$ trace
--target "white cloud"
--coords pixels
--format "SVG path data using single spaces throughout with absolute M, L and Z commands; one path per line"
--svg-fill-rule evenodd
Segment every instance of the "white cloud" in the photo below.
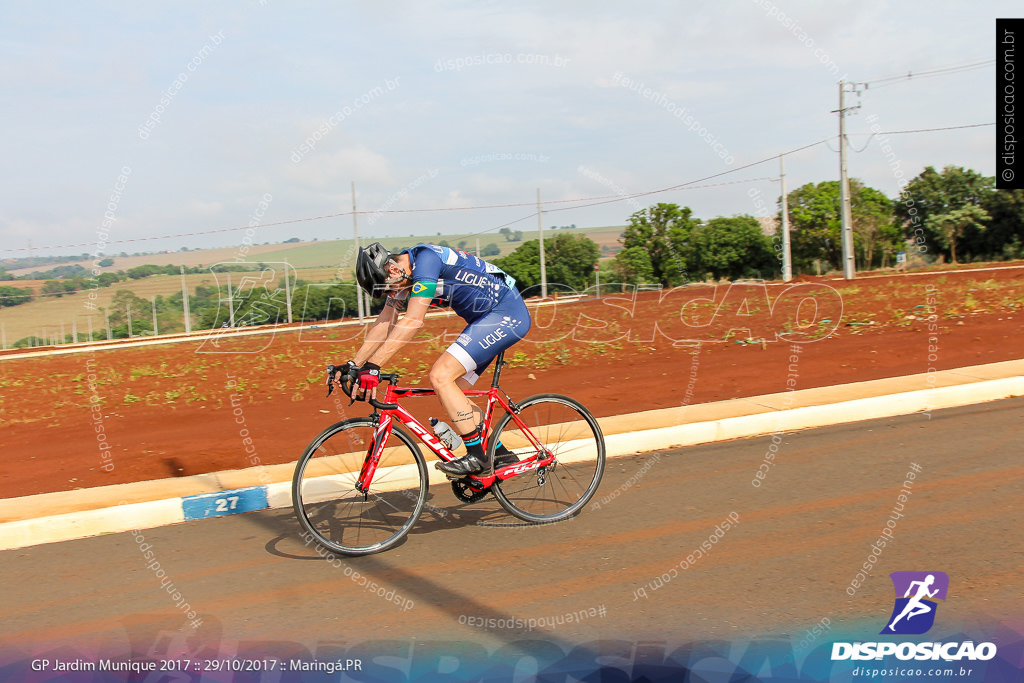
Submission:
M 365 184 L 376 186 L 388 186 L 394 182 L 389 160 L 383 155 L 373 151 L 362 145 L 356 145 L 331 151 L 317 149 L 296 163 L 289 160 L 283 166 L 284 177 L 303 187 L 320 190 L 330 188 L 335 189 L 354 180 L 359 187 Z
M 211 201 L 191 200 L 184 207 L 185 211 L 191 214 L 202 217 L 212 217 L 221 215 L 223 211 L 223 204 L 218 201 Z
M 134 168 L 120 211 L 117 230 L 141 236 L 177 234 L 184 219 L 205 230 L 245 223 L 258 197 L 271 192 L 275 218 L 285 220 L 346 211 L 351 180 L 356 182 L 360 207 L 378 208 L 428 169 L 441 168 L 440 176 L 407 191 L 393 206 L 420 208 L 530 202 L 539 186 L 546 200 L 608 191 L 577 173 L 578 165 L 589 165 L 629 191 L 657 189 L 728 170 L 707 144 L 662 107 L 611 81 L 617 71 L 658 91 L 678 106 L 687 108 L 735 155 L 738 166 L 836 134 L 837 77 L 862 80 L 991 58 L 992 18 L 1017 14 L 1015 2 L 946 3 L 937 11 L 929 0 L 770 1 L 794 21 L 789 29 L 756 1 L 647 3 L 642 9 L 609 0 L 509 4 L 402 0 L 384 5 L 254 3 L 246 11 L 202 5 L 138 5 L 119 11 L 71 6 L 59 14 L 25 5 L 0 7 L 5 36 L 0 64 L 7 131 L 0 181 L 7 190 L 0 243 L 73 244 L 95 227 L 79 216 L 100 216 L 120 167 Z M 870 88 L 860 102 L 889 128 L 904 129 L 991 121 L 992 71 Z M 955 162 L 991 174 L 994 162 L 985 129 L 898 138 L 905 169 Z M 456 211 L 393 216 L 377 224 L 405 231 L 472 230 L 519 217 L 498 212 Z M 168 85 L 209 36 L 222 29 L 227 38 L 172 100 L 160 125 L 146 142 L 135 133 Z M 673 195 L 705 218 L 744 210 L 744 186 Z M 835 179 L 836 155 L 822 146 L 786 159 L 792 183 Z M 401 85 L 334 125 L 296 164 L 291 156 L 333 113 L 386 80 L 399 78 Z M 438 72 L 437 61 L 495 54 L 558 56 L 565 64 L 483 64 Z M 850 156 L 851 174 L 883 190 L 891 185 L 891 174 L 868 151 Z M 560 215 L 556 223 L 623 222 L 633 207 L 610 204 Z M 548 162 L 509 161 L 463 166 L 459 161 L 481 155 L 543 153 Z M 315 221 L 295 226 L 310 236 L 328 237 L 337 226 Z M 722 180 L 776 174 L 776 161 Z M 852 133 L 868 128 L 862 118 L 849 119 Z

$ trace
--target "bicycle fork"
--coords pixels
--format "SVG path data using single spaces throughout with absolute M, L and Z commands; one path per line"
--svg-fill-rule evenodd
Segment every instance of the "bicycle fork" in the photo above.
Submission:
M 386 442 L 387 431 L 390 427 L 392 418 L 386 414 L 374 432 L 359 477 L 355 483 L 355 489 L 363 494 L 365 502 L 369 493 L 369 486 L 375 473 Z

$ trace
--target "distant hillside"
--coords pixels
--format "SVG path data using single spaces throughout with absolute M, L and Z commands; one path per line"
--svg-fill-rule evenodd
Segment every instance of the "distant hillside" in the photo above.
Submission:
M 221 261 L 232 261 L 238 253 L 238 247 L 185 251 L 121 257 L 114 254 L 105 254 L 104 258 L 114 259 L 114 266 L 100 269 L 105 272 L 123 270 L 144 265 L 165 265 L 208 266 Z M 282 245 L 272 244 L 250 246 L 249 257 L 268 251 L 280 249 Z M 25 275 L 41 268 L 35 267 L 13 269 L 6 265 L 8 272 L 16 276 Z M 72 261 L 69 265 L 76 264 L 88 269 L 92 269 L 92 257 L 87 259 Z

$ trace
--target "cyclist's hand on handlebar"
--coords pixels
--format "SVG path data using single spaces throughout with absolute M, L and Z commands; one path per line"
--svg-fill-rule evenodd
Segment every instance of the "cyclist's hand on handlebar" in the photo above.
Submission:
M 358 392 L 357 398 L 361 400 L 366 400 L 368 390 L 372 397 L 376 398 L 376 388 L 380 381 L 380 367 L 373 363 L 367 362 L 362 367 L 357 370 L 357 385 L 354 389 L 354 392 Z
M 343 381 L 347 376 L 351 377 L 358 368 L 353 360 L 340 365 L 327 365 L 327 385 L 328 391 L 327 395 L 330 396 L 336 384 L 345 389 L 345 385 Z

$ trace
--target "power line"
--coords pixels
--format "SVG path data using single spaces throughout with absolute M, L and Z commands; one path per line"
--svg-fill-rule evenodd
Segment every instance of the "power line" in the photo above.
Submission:
M 858 153 L 863 152 L 870 144 L 872 139 L 877 135 L 894 135 L 915 133 L 954 130 L 979 127 L 995 126 L 994 121 L 993 123 L 971 124 L 959 126 L 945 127 L 936 128 L 898 131 L 884 131 L 868 133 L 848 133 L 847 137 L 861 136 L 868 135 L 868 139 L 860 149 L 853 150 Z
M 938 74 L 979 67 L 995 63 L 995 59 L 984 60 L 984 61 L 959 64 L 932 70 L 915 73 L 909 71 L 905 74 L 896 75 L 888 77 L 875 79 L 864 82 L 870 85 L 895 80 Z
M 438 208 L 377 210 L 369 211 L 356 211 L 356 215 L 365 215 L 389 213 L 426 213 L 433 212 L 479 210 L 535 206 L 534 202 L 496 205 L 486 205 L 467 207 L 444 207 Z M 677 186 L 628 195 L 612 195 L 559 200 L 553 200 L 548 204 L 559 204 L 605 200 L 587 206 L 598 205 L 682 188 L 702 180 L 698 179 Z M 110 241 L 106 244 L 120 244 L 200 236 L 251 229 L 252 225 L 158 236 L 130 238 Z M 347 216 L 352 215 L 352 211 L 262 224 L 260 228 L 280 226 Z M 33 251 L 59 249 L 66 249 L 95 246 L 95 242 L 34 247 Z M 765 162 L 761 161 L 742 167 L 704 178 L 704 180 L 744 169 Z M 11 248 L 0 250 L 5 252 L 30 251 L 26 248 Z M 735 183 L 720 183 L 709 187 Z M 739 182 L 751 182 L 759 179 L 754 179 Z M 698 186 L 690 189 L 703 189 Z M 537 215 L 534 211 L 529 216 Z
M 877 133 L 866 133 L 848 134 L 848 136 L 879 135 L 892 135 L 916 133 L 941 131 L 962 129 L 980 127 L 995 126 L 995 122 L 990 123 L 970 124 L 966 125 L 913 130 L 891 131 L 885 131 Z
M 739 168 L 733 170 L 674 186 L 657 190 L 641 192 L 628 195 L 618 195 L 613 198 L 591 198 L 595 200 L 599 199 L 603 200 L 580 206 L 564 207 L 550 210 L 549 212 L 586 208 L 652 195 L 671 191 L 705 189 L 752 182 L 775 180 L 771 178 L 757 178 L 695 186 L 691 186 L 692 184 L 717 177 L 726 173 L 743 170 Z M 742 168 L 748 168 L 755 163 Z
M 600 205 L 622 201 L 627 201 L 637 197 L 666 192 L 678 189 L 703 189 L 751 182 L 770 181 L 775 181 L 775 178 L 754 178 L 744 180 L 719 183 L 708 185 L 689 187 L 677 186 L 639 193 L 569 200 L 553 200 L 548 204 L 583 201 L 604 200 L 582 206 L 564 207 L 543 211 L 547 213 L 551 213 L 573 209 L 587 208 Z M 479 232 L 466 235 L 467 239 L 493 233 L 501 229 L 535 217 L 536 210 L 526 215 L 509 222 L 483 230 Z M 701 182 L 698 180 L 690 182 Z
M 695 184 L 753 167 L 777 159 L 779 154 L 732 169 L 677 185 L 661 189 L 617 196 L 611 199 L 603 198 L 593 198 L 606 200 L 580 206 L 568 207 L 553 209 L 547 212 L 552 213 L 569 209 L 578 209 L 629 200 L 641 197 L 682 189 L 701 189 L 707 187 L 715 187 L 725 185 L 774 179 L 761 178 L 702 186 L 690 187 Z M 490 233 L 513 224 L 526 220 L 537 214 L 532 213 L 514 221 L 470 235 L 472 237 Z M 825 143 L 828 139 L 824 139 L 781 153 L 788 155 Z
M 990 65 L 994 65 L 996 60 L 992 59 L 973 63 L 958 65 L 926 71 L 916 73 L 909 71 L 905 74 L 867 81 L 863 83 L 866 86 L 874 86 L 877 88 L 888 86 L 879 84 L 886 84 L 891 85 L 896 82 L 910 80 L 916 78 L 923 78 L 948 75 L 964 72 L 986 67 Z
M 705 185 L 698 184 L 779 159 L 777 154 L 734 168 L 673 186 L 635 193 L 559 200 L 553 200 L 545 204 L 577 204 L 584 201 L 590 203 L 553 209 L 548 212 L 585 208 L 634 199 L 672 191 L 687 189 L 697 189 L 764 180 L 760 178 Z M 533 201 L 509 204 L 411 209 L 395 209 L 336 213 L 261 224 L 260 228 L 282 226 L 342 217 L 352 215 L 422 213 L 500 209 L 534 206 Z M 250 225 L 147 237 L 126 238 L 107 242 L 107 244 L 122 244 L 202 236 L 240 231 L 250 229 Z M 0 249 L 0 253 L 95 247 L 95 242 L 58 245 Z M 940 131 L 994 125 L 993 123 L 949 127 L 885 132 L 890 135 Z M 780 153 L 786 156 L 829 142 L 837 136 L 832 136 Z M 522 221 L 536 215 L 535 210 L 524 217 L 468 236 L 483 235 Z

